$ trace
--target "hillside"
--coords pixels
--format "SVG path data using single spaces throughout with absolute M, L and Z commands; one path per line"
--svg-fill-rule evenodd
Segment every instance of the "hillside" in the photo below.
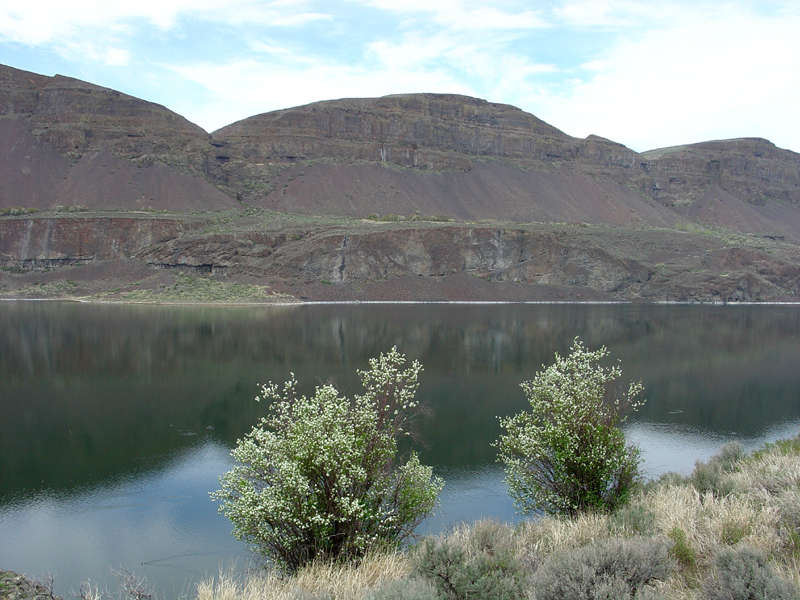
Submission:
M 65 269 L 122 260 L 103 270 L 102 282 L 84 290 L 89 295 L 123 287 L 132 269 L 142 281 L 182 273 L 280 290 L 281 297 L 360 299 L 584 299 L 787 300 L 800 292 L 800 155 L 760 139 L 716 141 L 638 153 L 602 137 L 574 138 L 518 108 L 457 95 L 423 94 L 325 101 L 250 117 L 209 134 L 169 109 L 119 92 L 63 76 L 47 77 L 0 65 L 0 215 L 0 246 L 0 294 L 29 296 L 34 278 L 67 276 Z M 507 285 L 484 287 L 488 281 L 528 284 L 521 288 Z M 472 276 L 444 286 L 442 280 L 462 274 Z M 170 211 L 158 220 L 153 211 Z

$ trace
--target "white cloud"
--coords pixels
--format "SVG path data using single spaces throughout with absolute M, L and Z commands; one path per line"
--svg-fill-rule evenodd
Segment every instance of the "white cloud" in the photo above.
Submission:
M 138 23 L 148 23 L 163 31 L 172 29 L 181 17 L 203 19 L 218 24 L 226 23 L 235 25 L 265 23 L 274 26 L 292 27 L 330 17 L 325 14 L 304 9 L 308 3 L 299 0 L 290 3 L 283 0 L 268 2 L 257 0 L 227 0 L 224 4 L 214 0 L 139 0 L 135 2 L 109 2 L 105 0 L 76 0 L 69 2 L 46 0 L 42 2 L 31 2 L 0 5 L 0 38 L 32 46 L 49 43 L 62 44 L 75 41 L 79 37 L 94 36 L 105 37 L 117 33 Z
M 639 0 L 568 0 L 553 8 L 553 19 L 561 25 L 581 29 L 609 29 L 613 30 L 632 29 L 646 29 L 657 28 L 679 23 L 684 20 L 690 21 L 700 18 L 710 18 L 714 15 L 738 10 L 741 0 L 731 0 L 724 4 L 716 0 L 664 0 L 657 2 L 643 2 Z
M 396 93 L 425 92 L 443 92 L 476 95 L 473 90 L 444 73 L 435 71 L 423 72 L 391 69 L 377 72 L 349 66 L 328 64 L 321 62 L 300 68 L 291 64 L 278 66 L 251 60 L 245 60 L 218 65 L 169 66 L 178 75 L 203 86 L 215 100 L 209 103 L 177 109 L 186 117 L 210 131 L 250 116 L 278 109 L 302 105 L 322 100 L 352 97 L 374 97 Z
M 494 8 L 482 8 L 473 10 L 445 12 L 439 11 L 434 18 L 439 23 L 457 30 L 523 30 L 540 28 L 548 26 L 547 22 L 540 17 L 538 13 L 528 10 L 517 13 L 502 12 Z
M 445 27 L 457 30 L 516 30 L 540 28 L 550 26 L 537 11 L 529 10 L 515 11 L 498 9 L 502 2 L 496 2 L 490 7 L 483 6 L 485 3 L 463 0 L 439 0 L 435 2 L 427 0 L 411 0 L 400 2 L 393 0 L 350 0 L 353 2 L 394 13 L 405 14 L 417 14 L 422 19 L 426 19 Z
M 773 17 L 737 11 L 708 18 L 686 19 L 677 24 L 620 39 L 597 59 L 584 64 L 586 80 L 557 89 L 550 89 L 525 103 L 529 107 L 536 105 L 542 108 L 540 116 L 573 135 L 584 136 L 593 133 L 619 141 L 638 150 L 720 138 L 753 136 L 766 137 L 779 145 L 800 151 L 800 125 L 794 100 L 800 93 L 800 79 L 796 76 L 800 47 L 800 17 L 793 15 Z
M 128 64 L 130 60 L 130 54 L 127 50 L 116 48 L 108 48 L 105 53 L 104 61 L 106 65 L 113 66 L 124 66 Z

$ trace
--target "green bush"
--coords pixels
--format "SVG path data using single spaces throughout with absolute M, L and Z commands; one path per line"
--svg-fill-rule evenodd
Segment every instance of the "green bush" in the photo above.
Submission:
M 701 493 L 711 492 L 718 497 L 729 495 L 732 490 L 731 483 L 726 476 L 737 469 L 737 463 L 747 457 L 742 445 L 736 442 L 732 442 L 722 446 L 720 452 L 711 457 L 707 463 L 697 461 L 689 481 Z
M 656 515 L 650 510 L 639 504 L 632 506 L 628 505 L 621 508 L 611 515 L 609 521 L 610 528 L 612 532 L 618 532 L 624 535 L 652 535 L 656 530 Z
M 403 370 L 406 358 L 395 349 L 370 361 L 370 370 L 358 371 L 366 393 L 351 400 L 341 395 L 331 384 L 316 388 L 314 397 L 297 396 L 293 377 L 280 392 L 276 384 L 263 385 L 258 399 L 273 400 L 269 418 L 265 418 L 231 451 L 238 464 L 220 478 L 221 489 L 210 496 L 221 502 L 220 509 L 234 524 L 234 535 L 279 567 L 291 572 L 316 559 L 356 559 L 371 549 L 398 543 L 409 536 L 420 522 L 432 512 L 443 484 L 413 453 L 406 462 L 397 464 L 397 439 L 410 434 L 421 408 L 414 398 L 421 365 L 416 361 Z
M 686 532 L 680 528 L 674 527 L 668 534 L 669 539 L 673 541 L 673 545 L 670 549 L 670 553 L 678 562 L 683 568 L 694 571 L 697 567 L 697 555 L 689 543 L 687 537 Z
M 377 588 L 368 592 L 364 596 L 364 600 L 436 600 L 439 596 L 435 587 L 427 581 L 416 577 L 411 578 L 409 577 L 388 582 L 383 584 Z
M 551 556 L 540 565 L 533 578 L 532 585 L 533 596 L 538 600 L 568 600 L 625 599 L 656 596 L 652 590 L 645 591 L 645 586 L 657 580 L 665 580 L 675 568 L 668 554 L 668 544 L 662 540 L 638 537 L 626 539 L 610 539 L 591 545 L 558 553 Z
M 764 554 L 754 549 L 745 547 L 737 550 L 726 548 L 718 553 L 714 561 L 719 575 L 714 579 L 710 579 L 706 586 L 706 597 L 710 600 L 800 600 L 800 594 L 794 585 L 773 573 Z
M 800 434 L 799 434 L 791 438 L 779 440 L 773 443 L 766 443 L 763 447 L 752 452 L 751 458 L 755 459 L 759 459 L 768 454 L 774 451 L 786 455 L 793 455 L 800 454 Z
M 614 393 L 613 383 L 622 376 L 619 366 L 607 368 L 596 364 L 609 353 L 605 347 L 590 353 L 576 337 L 569 356 L 562 357 L 556 352 L 554 364 L 536 374 L 533 380 L 521 384 L 531 405 L 531 410 L 500 421 L 507 432 L 495 444 L 499 449 L 499 460 L 505 463 L 506 480 L 518 511 L 525 513 L 543 511 L 550 514 L 570 514 L 590 510 L 613 510 L 625 504 L 639 482 L 639 449 L 627 444 L 620 426 L 628 412 L 640 406 L 634 399 L 643 389 L 641 383 L 632 383 L 626 392 Z
M 463 530 L 458 534 L 424 539 L 414 556 L 414 565 L 417 573 L 433 583 L 440 596 L 452 600 L 465 600 L 475 598 L 490 600 L 513 600 L 524 596 L 522 568 L 515 556 L 511 529 L 494 521 L 485 521 L 477 524 L 465 534 Z

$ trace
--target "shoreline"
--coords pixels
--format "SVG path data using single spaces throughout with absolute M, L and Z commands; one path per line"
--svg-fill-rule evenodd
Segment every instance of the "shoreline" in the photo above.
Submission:
M 321 300 L 309 301 L 303 300 L 271 302 L 207 302 L 199 301 L 177 302 L 163 302 L 120 300 L 107 300 L 80 298 L 16 298 L 0 297 L 0 302 L 74 302 L 84 304 L 103 304 L 169 306 L 209 306 L 232 307 L 281 306 L 359 305 L 483 305 L 487 306 L 496 305 L 637 305 L 641 304 L 673 306 L 800 306 L 800 301 L 744 301 L 728 302 L 720 301 L 704 302 L 700 301 L 632 300 L 611 300 L 603 301 L 595 300 L 579 301 L 531 300 L 524 301 L 514 300 L 499 300 L 495 301 L 481 300 Z

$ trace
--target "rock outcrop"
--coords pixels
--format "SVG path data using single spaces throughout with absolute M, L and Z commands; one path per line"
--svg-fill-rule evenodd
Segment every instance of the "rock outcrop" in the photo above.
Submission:
M 220 210 L 239 205 L 213 185 L 216 148 L 205 131 L 165 107 L 82 81 L 62 76 L 47 77 L 0 65 L 0 182 L 0 207 L 14 206 L 44 208 L 60 205 L 79 205 L 95 209 L 117 209 Z
M 758 139 L 716 141 L 638 153 L 603 137 L 574 138 L 519 108 L 458 95 L 420 94 L 325 101 L 250 117 L 209 134 L 167 108 L 102 87 L 63 76 L 48 77 L 0 65 L 0 205 L 43 208 L 59 205 L 82 205 L 93 209 L 218 210 L 249 204 L 289 212 L 330 215 L 441 214 L 460 219 L 555 222 L 584 222 L 614 225 L 672 226 L 693 221 L 800 240 L 800 155 Z
M 475 285 L 498 284 L 493 299 L 539 299 L 541 286 L 570 290 L 587 298 L 616 300 L 731 301 L 785 300 L 800 297 L 800 248 L 778 242 L 765 249 L 729 247 L 722 239 L 664 230 L 632 230 L 574 226 L 495 227 L 440 224 L 352 224 L 348 226 L 252 226 L 223 231 L 201 219 L 194 221 L 152 218 L 65 217 L 0 219 L 0 266 L 23 272 L 131 258 L 153 269 L 201 275 L 223 281 L 282 281 L 299 286 L 295 293 L 308 296 L 305 287 L 323 283 L 320 299 L 338 295 L 337 288 L 352 296 L 368 299 L 353 292 L 380 282 L 406 280 L 405 287 L 414 291 L 408 299 L 423 300 L 427 291 L 407 279 L 439 281 L 449 277 L 468 277 L 458 284 L 466 294 Z M 521 284 L 514 291 L 499 284 Z
M 800 154 L 778 148 L 768 140 L 757 138 L 712 141 L 648 151 L 642 155 L 648 160 L 646 164 L 647 171 L 654 179 L 653 195 L 662 202 L 682 206 L 689 206 L 698 201 L 715 184 L 733 196 L 756 206 L 763 206 L 770 202 L 789 203 L 800 206 Z

